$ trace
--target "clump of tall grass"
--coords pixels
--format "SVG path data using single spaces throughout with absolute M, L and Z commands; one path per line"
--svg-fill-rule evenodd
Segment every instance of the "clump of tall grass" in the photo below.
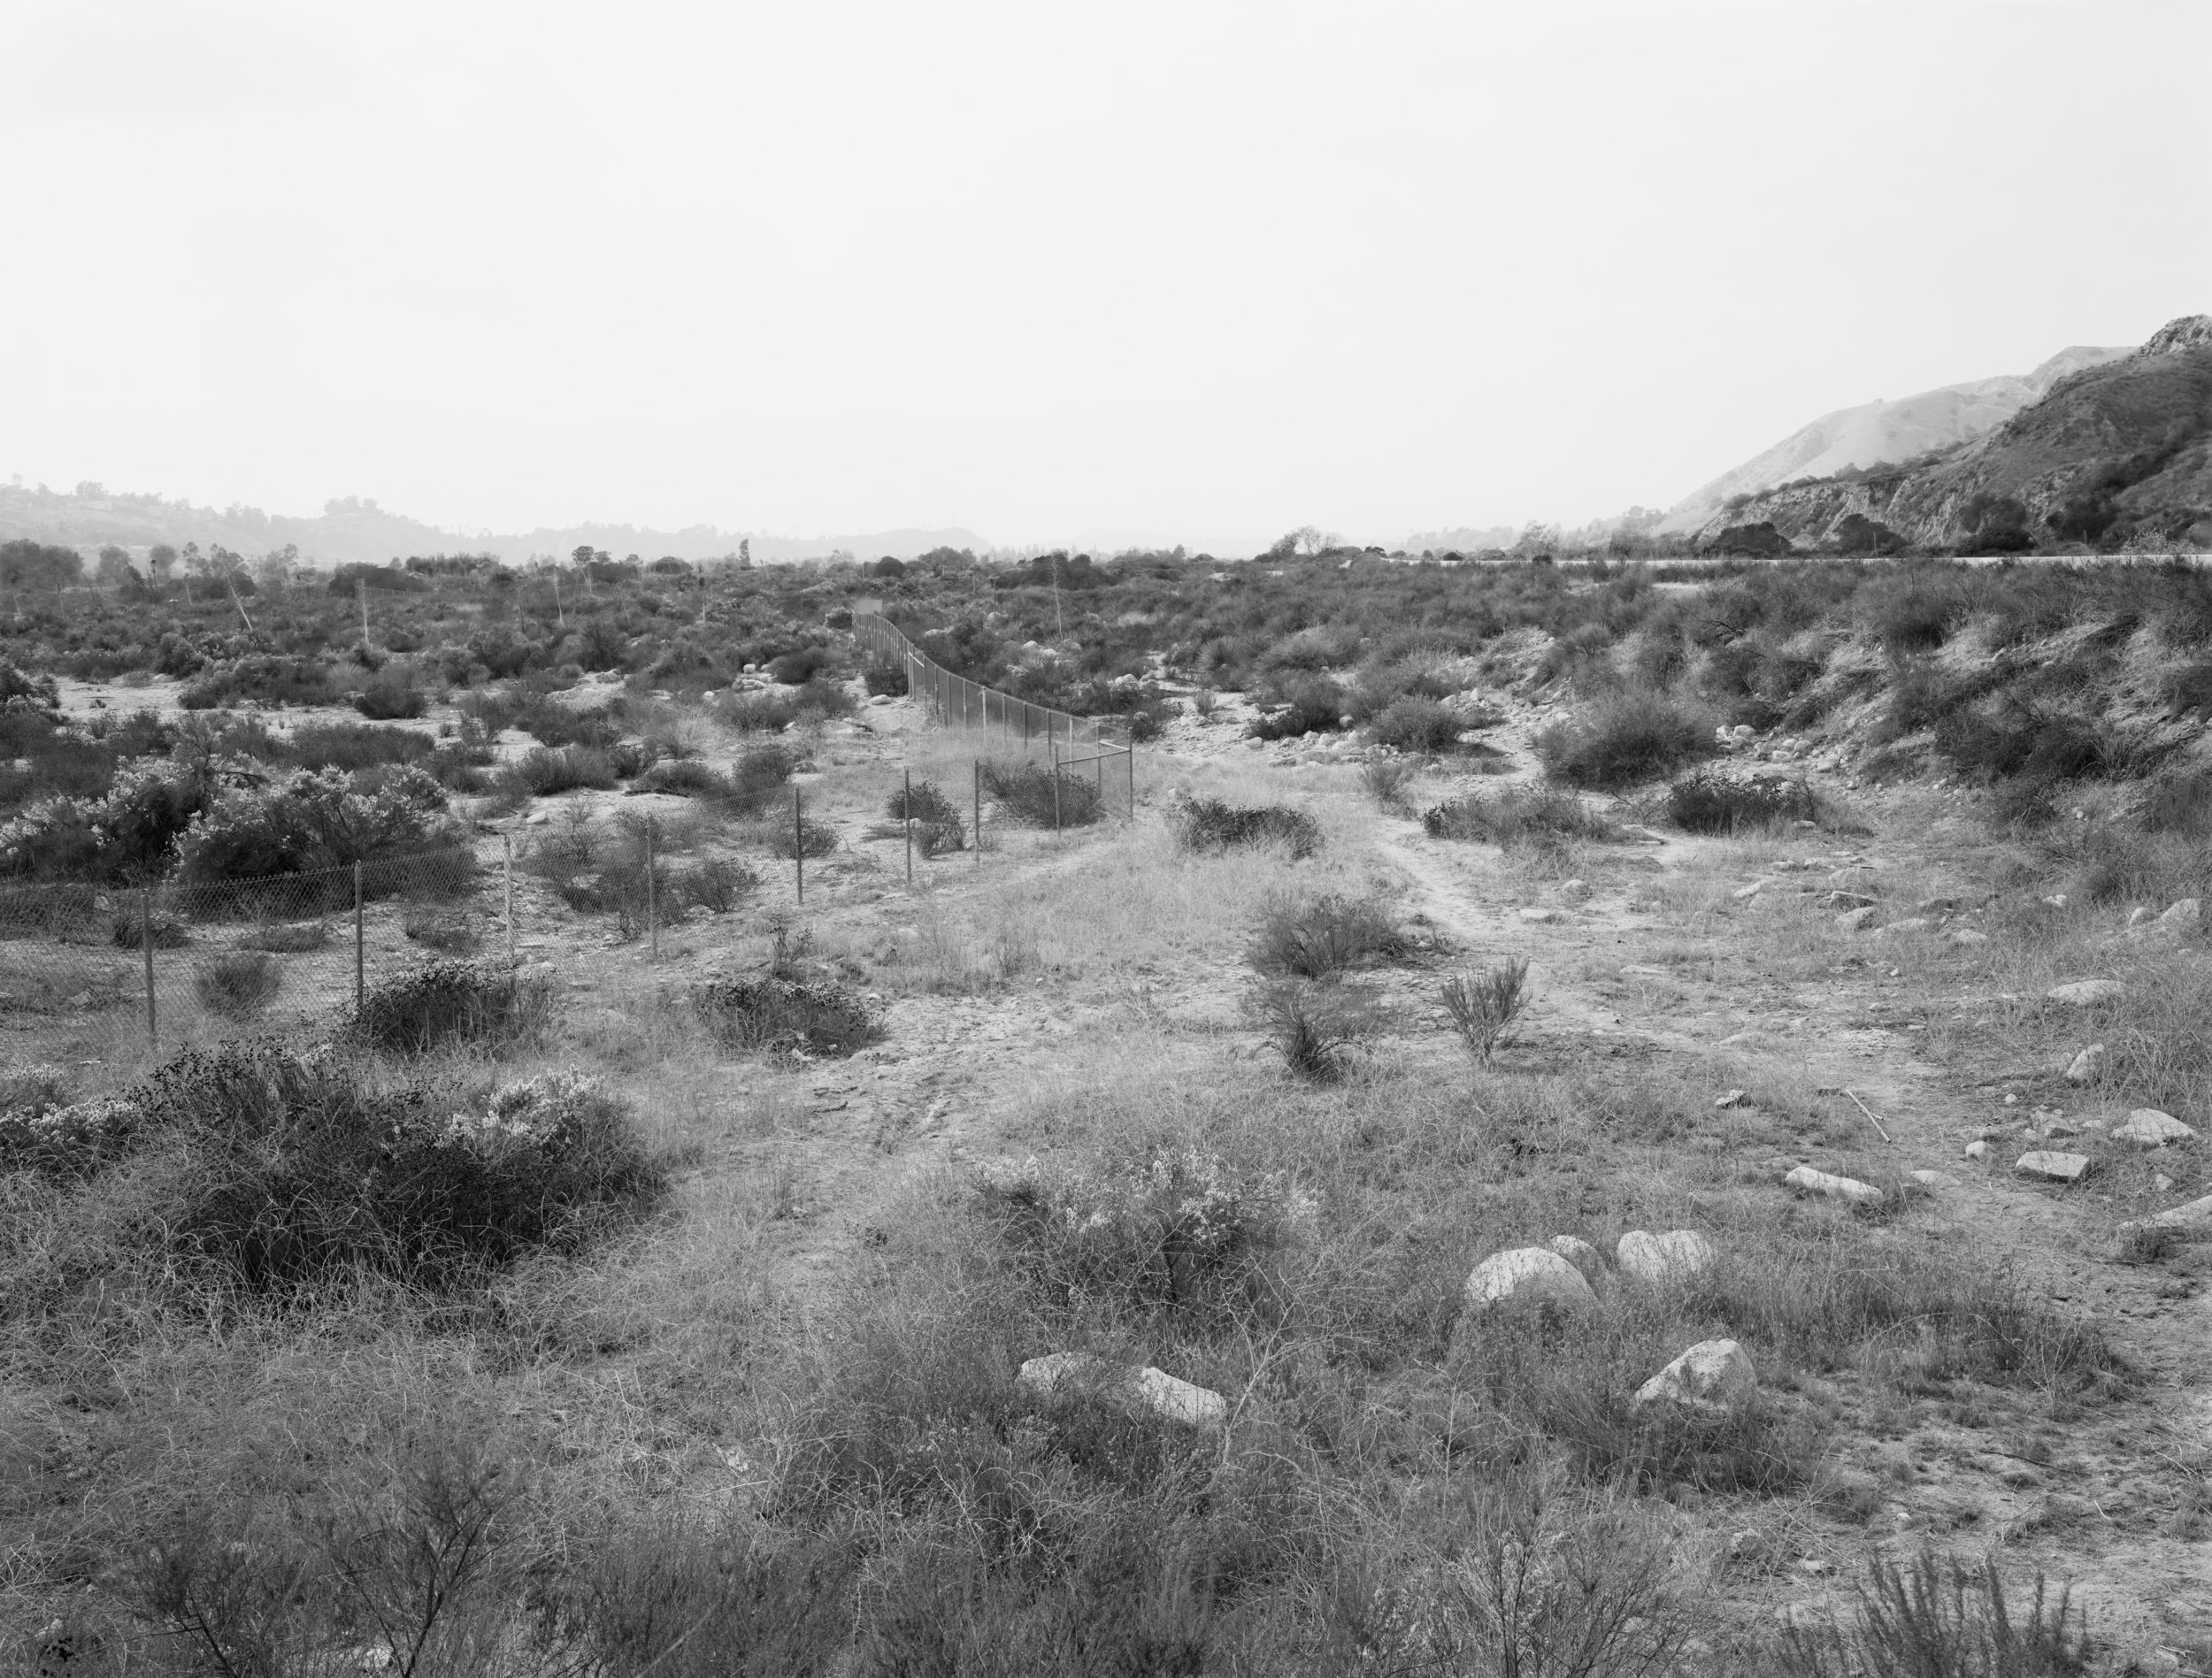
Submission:
M 958 852 L 967 847 L 966 828 L 962 811 L 937 784 L 926 780 L 910 787 L 902 786 L 892 793 L 887 811 L 894 823 L 912 823 L 915 842 L 926 858 L 941 852 Z
M 1085 826 L 1098 822 L 1104 813 L 1103 801 L 1094 780 L 1072 774 L 1064 768 L 1056 772 L 1030 762 L 996 762 L 985 761 L 981 768 L 983 791 L 1017 819 L 1033 827 Z
M 1549 777 L 1571 785 L 1600 790 L 1617 790 L 1669 775 L 1686 764 L 1714 754 L 1713 719 L 1704 709 L 1657 692 L 1636 691 L 1607 695 L 1582 709 L 1571 720 L 1546 728 L 1534 739 L 1536 750 Z
M 1814 817 L 1817 803 L 1811 788 L 1801 778 L 1737 777 L 1700 770 L 1672 784 L 1668 792 L 1668 814 L 1675 824 L 1693 832 L 1729 833 Z
M 418 1054 L 454 1042 L 508 1046 L 541 1032 L 550 1019 L 553 1003 L 549 982 L 491 964 L 459 960 L 438 960 L 367 988 L 352 1026 L 355 1036 L 364 1043 L 395 1053 Z
M 1452 976 L 1440 986 L 1440 997 L 1453 1030 L 1478 1064 L 1488 1064 L 1509 1029 L 1524 1012 L 1533 996 L 1527 985 L 1529 964 L 1525 958 L 1513 957 L 1482 972 Z
M 279 993 L 283 981 L 282 965 L 274 956 L 264 951 L 242 949 L 219 954 L 196 963 L 193 974 L 194 992 L 204 1009 L 233 1022 L 250 1020 L 263 1012 Z
M 753 1053 L 826 1054 L 846 1058 L 885 1035 L 879 1013 L 850 988 L 828 981 L 809 981 L 768 974 L 710 981 L 695 987 L 692 996 L 694 1008 L 716 1039 L 728 1048 Z
M 1790 1626 L 1784 1634 L 1782 1650 L 1791 1678 L 2069 1678 L 2088 1671 L 2085 1619 L 2073 1609 L 2069 1590 L 2062 1586 L 2054 1600 L 2039 1570 L 2026 1604 L 2016 1606 L 1992 1557 L 1974 1567 L 1924 1548 L 1916 1558 L 1900 1565 L 1876 1554 L 1855 1590 L 1857 1615 L 1850 1629 Z
M 1432 808 L 1422 815 L 1424 830 L 1432 837 L 1468 841 L 1488 841 L 1506 847 L 1565 839 L 1607 841 L 1619 838 L 1618 829 L 1575 794 L 1563 789 L 1512 786 L 1490 794 L 1468 793 Z
M 1373 899 L 1348 899 L 1333 893 L 1310 897 L 1279 893 L 1267 900 L 1248 956 L 1253 967 L 1263 975 L 1325 980 L 1356 964 L 1379 960 L 1402 960 L 1414 946 L 1381 903 Z

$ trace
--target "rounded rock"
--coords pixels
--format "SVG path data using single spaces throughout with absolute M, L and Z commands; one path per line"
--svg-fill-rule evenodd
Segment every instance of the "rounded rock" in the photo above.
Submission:
M 1663 1402 L 1696 1409 L 1719 1410 L 1744 1401 L 1757 1391 L 1758 1383 L 1755 1368 L 1739 1343 L 1730 1338 L 1702 1342 L 1691 1347 L 1644 1383 L 1634 1398 L 1638 1406 Z
M 1655 1236 L 1639 1230 L 1624 1233 L 1617 1246 L 1616 1260 L 1623 1272 L 1651 1283 L 1688 1279 L 1710 1268 L 1717 1261 L 1717 1253 L 1704 1237 L 1693 1230 L 1677 1230 Z
M 1477 1312 L 1531 1307 L 1575 1312 L 1595 1306 L 1595 1295 L 1580 1270 L 1566 1258 L 1548 1248 L 1524 1247 L 1494 1253 L 1477 1265 L 1463 1285 L 1467 1307 Z

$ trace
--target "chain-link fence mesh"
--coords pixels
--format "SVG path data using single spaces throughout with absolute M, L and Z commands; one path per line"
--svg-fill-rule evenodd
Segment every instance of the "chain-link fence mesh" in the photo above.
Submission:
M 500 847 L 480 859 L 474 847 L 460 847 L 365 862 L 357 866 L 219 883 L 165 882 L 138 888 L 50 884 L 0 888 L 0 1027 L 36 1036 L 45 1028 L 76 1031 L 96 1022 L 103 1034 L 161 1044 L 249 1031 L 335 1026 L 350 1016 L 364 991 L 428 960 L 464 957 L 509 961 L 512 939 L 511 900 Z
M 910 696 L 926 707 L 939 726 L 995 733 L 1007 743 L 1046 758 L 1049 773 L 1064 780 L 1083 780 L 1105 807 L 1125 816 L 1134 816 L 1134 757 L 1133 739 L 1124 721 L 1117 739 L 1115 718 L 1079 716 L 1024 700 L 949 672 L 927 657 L 905 634 L 879 614 L 855 612 L 852 632 L 875 662 L 903 670 Z

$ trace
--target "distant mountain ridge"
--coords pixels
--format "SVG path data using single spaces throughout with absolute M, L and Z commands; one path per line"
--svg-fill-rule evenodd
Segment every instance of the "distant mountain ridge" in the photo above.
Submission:
M 251 507 L 200 508 L 149 494 L 111 494 L 95 484 L 67 492 L 0 485 L 0 540 L 25 538 L 93 551 L 110 543 L 141 555 L 155 543 L 219 545 L 251 557 L 290 545 L 310 563 L 328 567 L 439 553 L 488 553 L 513 563 L 540 553 L 565 556 L 585 544 L 620 557 L 710 559 L 733 556 L 744 541 L 759 562 L 824 559 L 841 551 L 864 560 L 889 555 L 905 560 L 941 546 L 987 553 L 994 544 L 965 527 L 896 530 L 803 538 L 698 525 L 672 532 L 618 524 L 588 524 L 510 534 L 447 531 L 380 508 L 374 501 L 351 498 L 329 502 L 319 517 L 274 516 Z
M 1987 433 L 1917 462 L 1777 488 L 1707 515 L 1694 533 L 1701 544 L 1717 539 L 1726 526 L 1769 524 L 1796 546 L 1821 546 L 1867 534 L 1865 524 L 1846 527 L 1855 516 L 1921 547 L 2003 553 L 2052 541 L 2088 550 L 2212 544 L 2212 316 L 2197 315 L 2171 321 L 2136 351 L 2066 372 L 2036 398 Z
M 1670 510 L 1657 528 L 1662 534 L 1692 531 L 1709 521 L 1734 494 L 1761 493 L 1803 478 L 1825 478 L 1849 468 L 1901 463 L 1980 437 L 1993 430 L 2073 373 L 2130 356 L 2130 347 L 2072 346 L 2060 351 L 2027 374 L 2002 376 L 1941 387 L 1892 402 L 1879 401 L 1828 413 L 1703 487 Z

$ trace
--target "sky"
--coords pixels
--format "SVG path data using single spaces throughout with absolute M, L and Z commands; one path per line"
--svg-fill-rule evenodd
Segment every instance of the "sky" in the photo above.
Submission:
M 1007 545 L 1101 532 L 1220 546 L 1306 525 L 1386 544 L 1419 529 L 1585 519 L 1674 501 L 1823 411 L 2030 367 L 2068 343 L 2137 343 L 2173 316 L 2212 310 L 2212 149 L 2200 94 L 2212 68 L 2212 4 L 1393 4 L 1391 0 L 709 4 L 0 1 L 0 473 L 303 514 L 351 494 L 462 533 L 609 521 L 810 534 L 960 524 Z

